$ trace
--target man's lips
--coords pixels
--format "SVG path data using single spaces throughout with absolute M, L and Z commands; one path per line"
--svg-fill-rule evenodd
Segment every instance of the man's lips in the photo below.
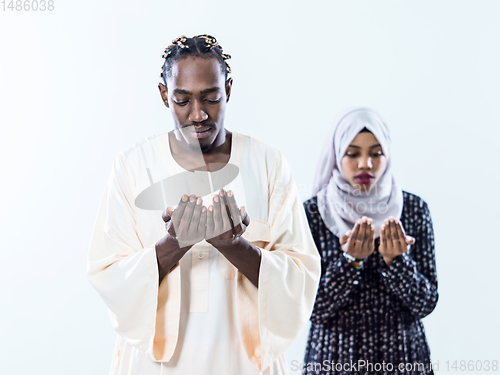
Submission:
M 212 126 L 202 126 L 200 127 L 192 125 L 189 125 L 182 128 L 192 132 L 197 133 L 203 133 L 208 131 L 212 129 Z
M 199 139 L 204 138 L 210 136 L 213 129 L 213 127 L 211 126 L 195 126 L 191 125 L 183 128 L 183 129 L 191 134 L 191 136 Z

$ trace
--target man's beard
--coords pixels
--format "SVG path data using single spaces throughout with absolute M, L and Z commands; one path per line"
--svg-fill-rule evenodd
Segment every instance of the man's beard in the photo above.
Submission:
M 201 150 L 202 153 L 206 152 L 210 150 L 212 146 L 212 144 L 210 144 L 203 146 L 200 144 L 193 145 L 193 144 L 188 143 L 188 148 L 194 151 Z

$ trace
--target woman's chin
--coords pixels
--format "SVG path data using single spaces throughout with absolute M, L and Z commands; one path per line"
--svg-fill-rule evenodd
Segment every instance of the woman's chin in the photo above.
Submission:
M 365 192 L 369 192 L 370 190 L 373 186 L 374 185 L 370 183 L 366 184 L 361 184 L 357 182 L 352 184 L 354 188 L 360 191 Z

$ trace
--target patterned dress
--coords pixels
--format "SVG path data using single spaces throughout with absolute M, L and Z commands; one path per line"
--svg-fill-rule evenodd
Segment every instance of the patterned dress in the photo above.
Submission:
M 433 228 L 428 206 L 420 197 L 403 191 L 404 202 L 401 220 L 407 235 L 415 237 L 416 241 L 409 252 L 397 257 L 389 268 L 378 251 L 379 239 L 375 239 L 375 250 L 358 270 L 348 264 L 343 256 L 339 240 L 325 225 L 318 211 L 316 196 L 304 203 L 312 235 L 322 258 L 322 274 L 315 305 L 311 318 L 312 324 L 307 345 L 303 374 L 433 374 L 430 362 L 430 353 L 421 319 L 432 312 L 438 300 Z

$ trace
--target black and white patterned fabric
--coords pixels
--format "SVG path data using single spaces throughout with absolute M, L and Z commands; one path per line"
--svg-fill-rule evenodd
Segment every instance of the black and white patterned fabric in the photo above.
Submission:
M 307 345 L 303 374 L 434 374 L 430 365 L 430 353 L 421 319 L 432 312 L 438 300 L 433 228 L 428 205 L 419 196 L 403 191 L 404 203 L 401 220 L 407 235 L 415 237 L 416 241 L 407 254 L 400 254 L 388 268 L 378 251 L 379 239 L 375 240 L 375 250 L 358 270 L 348 264 L 343 256 L 339 240 L 325 225 L 318 211 L 316 196 L 304 203 L 313 238 L 322 258 L 322 275 L 311 320 L 312 324 Z

